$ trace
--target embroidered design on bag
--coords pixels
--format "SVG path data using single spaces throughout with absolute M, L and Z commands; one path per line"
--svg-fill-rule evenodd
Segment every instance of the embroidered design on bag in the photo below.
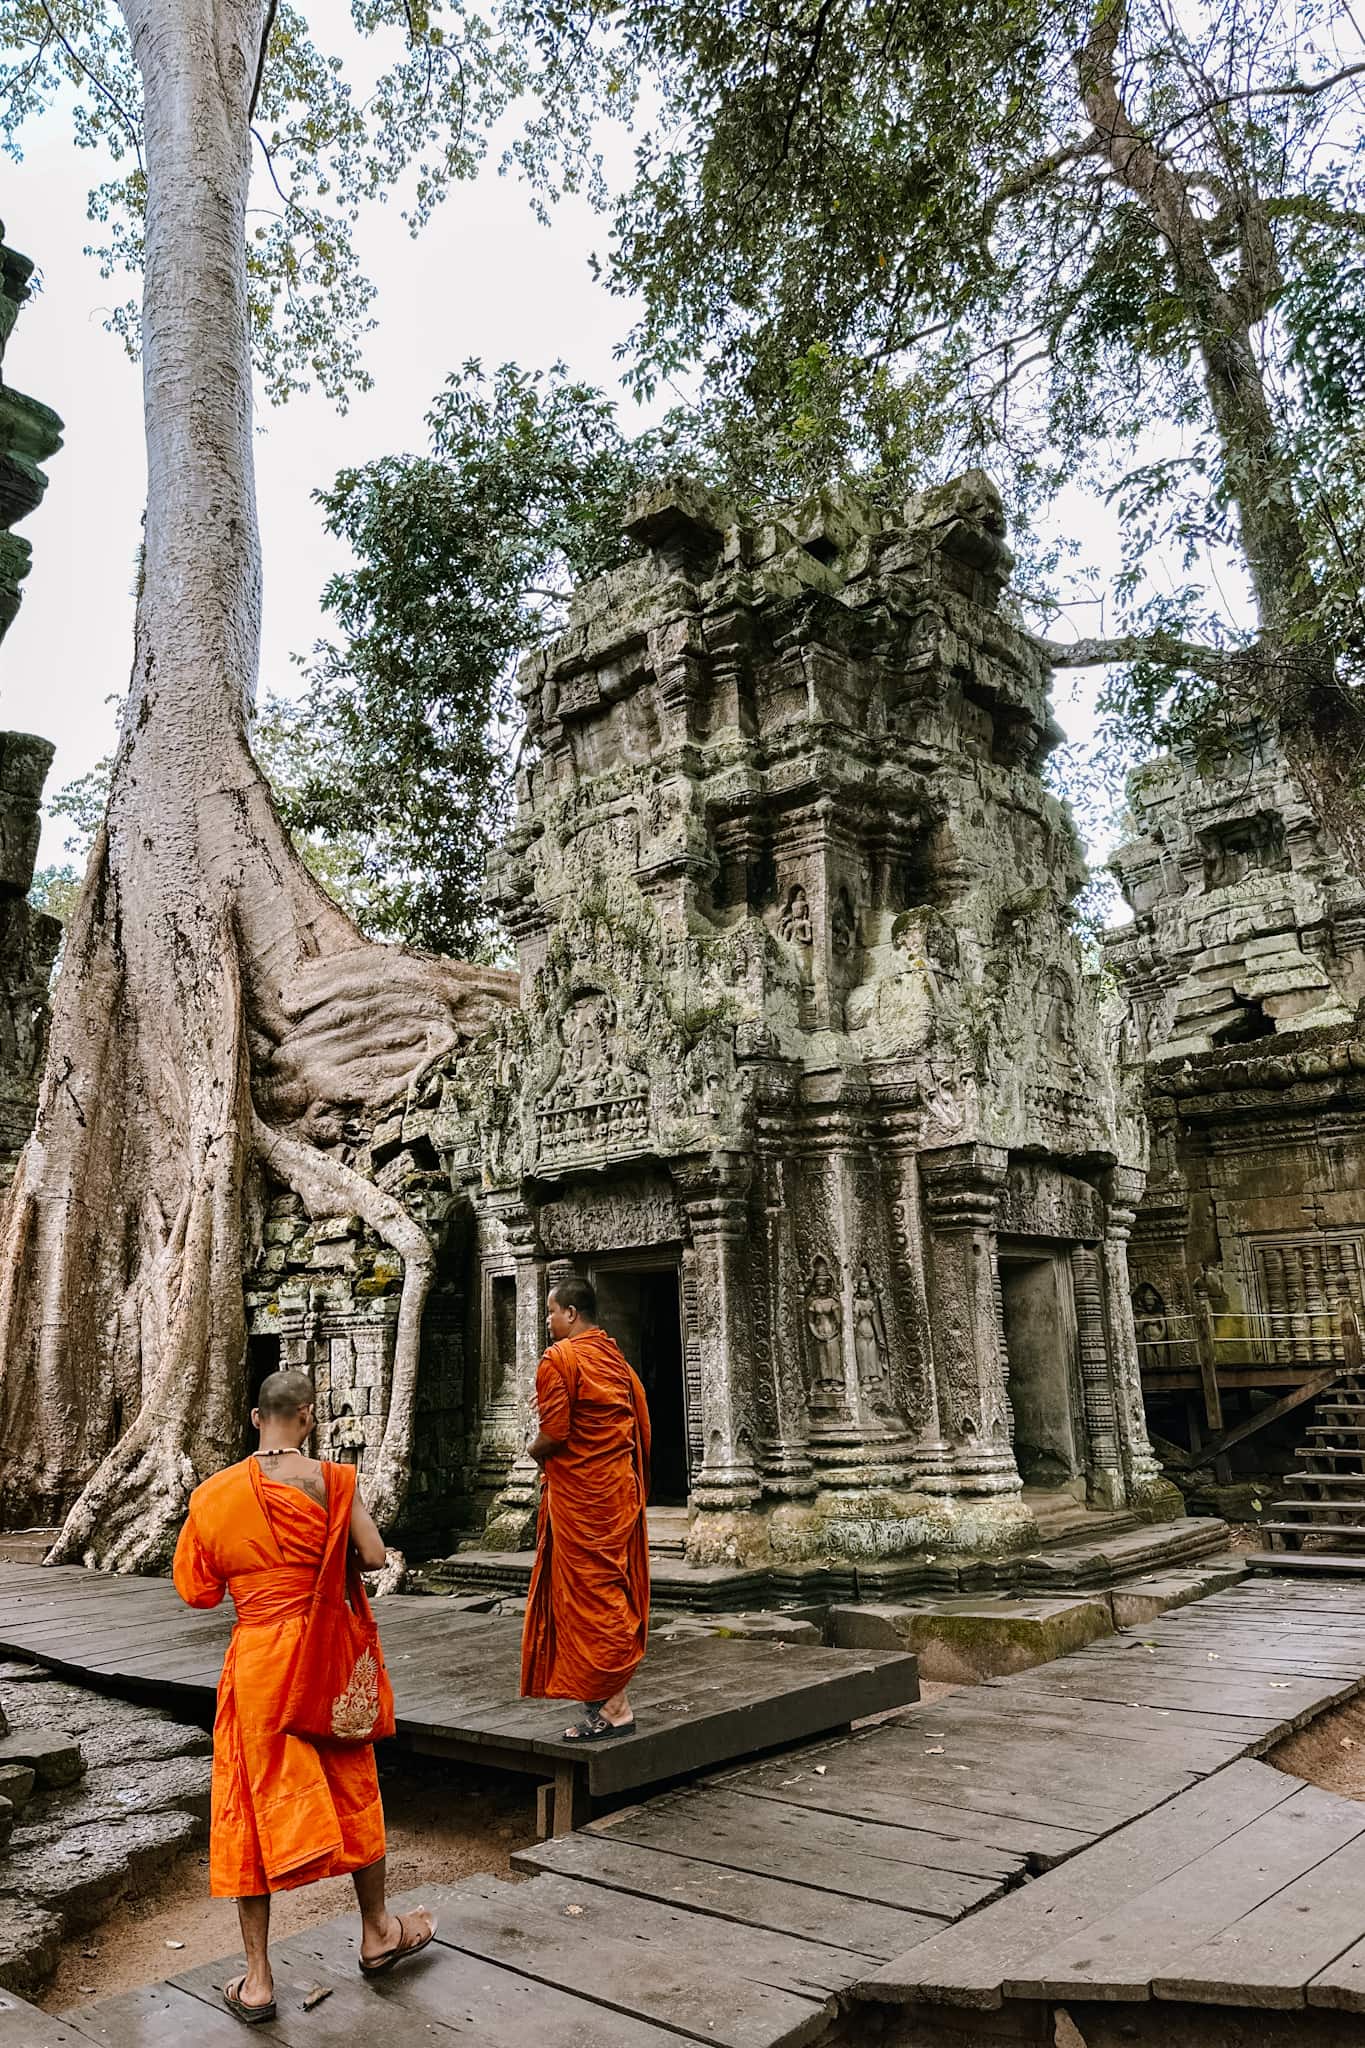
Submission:
M 380 1701 L 378 1666 L 372 1654 L 366 1649 L 357 1660 L 346 1689 L 333 1702 L 331 1724 L 333 1735 L 342 1739 L 362 1740 L 369 1736 L 378 1718 Z

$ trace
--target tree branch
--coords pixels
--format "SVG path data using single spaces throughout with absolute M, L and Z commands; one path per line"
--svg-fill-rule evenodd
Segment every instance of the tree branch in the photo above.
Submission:
M 1254 650 L 1223 650 L 1161 634 L 1083 638 L 1066 644 L 1032 636 L 1035 649 L 1055 668 L 1073 668 L 1148 660 L 1184 668 L 1209 680 L 1227 683 L 1243 679 L 1250 659 L 1254 659 Z
M 263 79 L 269 43 L 277 13 L 278 0 L 270 0 L 261 36 L 254 81 L 248 109 L 248 124 L 254 121 Z

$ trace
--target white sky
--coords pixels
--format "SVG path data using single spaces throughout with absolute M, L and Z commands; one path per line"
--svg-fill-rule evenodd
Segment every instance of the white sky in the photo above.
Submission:
M 317 394 L 258 409 L 257 476 L 265 571 L 262 687 L 295 687 L 291 654 L 308 652 L 322 628 L 318 597 L 345 552 L 325 535 L 310 495 L 345 465 L 426 446 L 425 412 L 449 371 L 470 356 L 537 367 L 562 357 L 576 374 L 614 389 L 620 375 L 611 348 L 630 322 L 630 309 L 593 281 L 586 258 L 606 241 L 605 223 L 581 200 L 564 203 L 548 229 L 536 221 L 518 180 L 496 175 L 497 146 L 479 179 L 455 191 L 416 242 L 391 207 L 371 211 L 358 236 L 362 259 L 378 286 L 377 327 L 365 351 L 375 382 L 343 418 Z M 24 164 L 6 167 L 0 205 L 8 241 L 38 262 L 43 288 L 21 314 L 6 357 L 6 381 L 55 407 L 66 423 L 66 446 L 47 466 L 50 482 L 44 505 L 20 528 L 35 550 L 21 611 L 0 652 L 0 726 L 46 734 L 57 746 L 48 794 L 91 766 L 110 748 L 116 709 L 104 700 L 126 689 L 131 656 L 133 578 L 145 479 L 138 370 L 103 324 L 106 307 L 125 294 L 85 255 L 87 194 L 101 174 L 101 158 L 73 146 L 68 114 L 55 112 L 26 132 Z M 1085 555 L 1103 570 L 1116 562 L 1111 521 L 1077 493 L 1063 514 L 1088 540 Z M 1089 729 L 1093 679 L 1064 675 L 1057 688 L 1059 715 L 1074 735 Z M 65 821 L 47 820 L 39 863 L 64 861 Z M 1080 630 L 1097 630 L 1095 615 L 1081 613 Z

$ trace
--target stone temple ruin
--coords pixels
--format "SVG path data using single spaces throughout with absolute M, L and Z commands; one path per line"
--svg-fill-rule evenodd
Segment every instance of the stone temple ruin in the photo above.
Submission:
M 0 732 L 0 1185 L 8 1181 L 34 1119 L 47 1040 L 49 979 L 62 932 L 59 920 L 28 905 L 41 826 L 41 794 L 54 749 L 48 741 L 26 733 Z M 61 421 L 49 408 L 8 386 L 2 374 L 6 345 L 27 295 L 34 264 L 4 243 L 4 228 L 0 223 L 0 640 L 13 622 L 21 601 L 20 583 L 28 573 L 31 551 L 28 542 L 10 529 L 38 506 L 47 487 L 41 463 L 61 447 Z
M 1231 1385 L 1272 1387 L 1341 1353 L 1327 1316 L 1348 1300 L 1365 1305 L 1365 1046 L 1357 1014 L 1365 993 L 1365 895 L 1265 736 L 1250 730 L 1215 764 L 1166 757 L 1140 769 L 1129 788 L 1133 833 L 1112 859 L 1134 921 L 1107 934 L 1106 953 L 1125 990 L 1127 1015 L 1120 1057 L 1121 1085 L 1138 1096 L 1150 1137 L 1150 1169 L 1130 1254 L 1144 1379 L 1163 1433 L 1182 1437 L 1179 1409 L 1193 1400 L 1193 1321 L 1217 1331 Z
M 430 1071 L 403 1110 L 374 1132 L 361 1164 L 421 1203 L 443 1246 L 445 1286 L 431 1310 L 414 1529 L 463 1529 L 490 1550 L 525 1542 L 536 1486 L 523 1445 L 548 1281 L 570 1268 L 594 1278 L 606 1321 L 645 1376 L 655 1423 L 655 1504 L 687 1507 L 689 1561 L 741 1563 L 1006 1553 L 1037 1542 L 1035 1508 L 1073 1502 L 1158 1516 L 1176 1510 L 1145 1435 L 1126 1250 L 1143 1177 L 1123 1153 L 1106 1045 L 1067 913 L 1084 874 L 1074 827 L 1040 774 L 1054 740 L 1044 668 L 1001 602 L 1011 566 L 998 494 L 975 472 L 889 520 L 834 492 L 790 521 L 748 528 L 699 490 L 663 490 L 634 511 L 635 560 L 577 592 L 564 633 L 522 671 L 529 762 L 491 890 L 519 949 L 521 998 L 478 1051 Z M 366 1461 L 380 1428 L 399 1275 L 354 1225 L 311 1226 L 287 1200 L 277 1205 L 249 1292 L 258 1372 L 283 1358 L 318 1373 L 332 1452 Z

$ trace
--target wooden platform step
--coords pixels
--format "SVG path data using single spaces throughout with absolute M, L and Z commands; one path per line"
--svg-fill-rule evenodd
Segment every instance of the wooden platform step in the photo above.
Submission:
M 1346 1552 L 1265 1551 L 1246 1554 L 1245 1561 L 1249 1570 L 1255 1573 L 1351 1578 L 1365 1581 L 1365 1556 Z

